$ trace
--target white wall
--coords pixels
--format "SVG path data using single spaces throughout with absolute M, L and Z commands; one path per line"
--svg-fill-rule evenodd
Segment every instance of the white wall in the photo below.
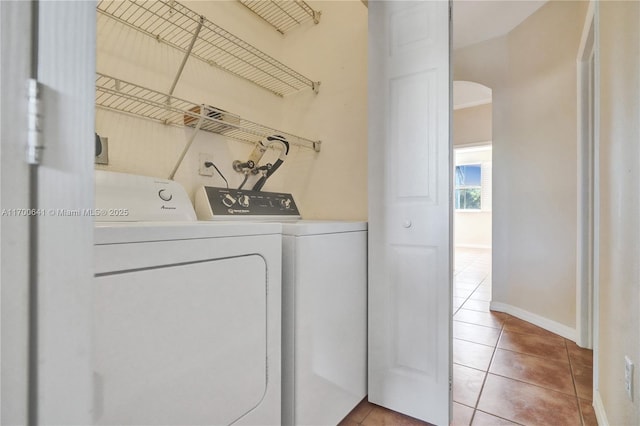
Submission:
M 453 140 L 454 146 L 473 145 L 492 141 L 492 115 L 493 103 L 454 110 L 453 115 Z
M 640 367 L 640 262 L 640 179 L 638 171 L 640 167 L 640 52 L 640 2 L 600 2 L 600 92 L 601 98 L 600 121 L 600 245 L 598 364 L 599 389 L 595 399 L 603 405 L 609 425 L 640 424 L 640 375 L 638 371 Z M 624 390 L 624 355 L 628 356 L 635 362 L 634 383 L 634 401 L 627 400 Z
M 507 35 L 454 51 L 454 78 L 482 83 L 493 89 L 493 167 L 494 171 L 493 200 L 494 219 L 493 238 L 493 298 L 495 302 L 514 307 L 550 321 L 569 336 L 575 331 L 576 187 L 576 58 L 587 2 L 554 2 L 549 2 Z
M 252 121 L 315 140 L 323 140 L 322 152 L 316 153 L 310 149 L 294 147 L 285 163 L 264 187 L 264 191 L 285 191 L 293 193 L 304 217 L 327 219 L 367 219 L 366 176 L 366 57 L 367 9 L 359 0 L 335 2 L 308 2 L 314 9 L 323 11 L 320 24 L 306 23 L 283 36 L 236 1 L 183 2 L 189 7 L 258 48 L 312 79 L 321 81 L 320 93 L 316 95 L 309 89 L 283 98 L 194 59 L 189 60 L 174 95 L 198 103 L 206 103 L 226 110 Z M 98 109 L 96 116 L 96 130 L 109 139 L 110 170 L 164 177 L 168 177 L 192 129 L 173 128 L 152 122 Z M 104 17 L 99 17 L 97 71 L 164 92 L 169 90 L 182 56 L 171 48 Z M 200 152 L 211 155 L 232 186 L 238 187 L 244 176 L 233 171 L 231 165 L 234 159 L 246 160 L 253 147 L 215 134 L 200 131 L 175 178 L 191 196 L 200 185 L 225 186 L 218 176 L 204 177 L 198 175 Z M 278 155 L 277 151 L 269 151 L 262 162 L 274 162 Z M 251 177 L 246 186 L 250 188 L 256 179 Z
M 308 218 L 366 220 L 367 216 L 367 42 L 368 16 L 366 7 L 359 1 L 342 0 L 309 2 L 313 7 L 322 11 L 322 22 L 315 28 L 303 28 L 296 34 L 286 38 L 283 52 L 285 60 L 295 68 L 305 65 L 321 83 L 320 92 L 317 96 L 306 92 L 286 98 L 283 126 L 295 132 L 309 132 L 323 141 L 322 151 L 315 159 L 305 154 L 292 168 L 290 176 L 286 178 L 286 187 L 294 190 L 303 204 Z

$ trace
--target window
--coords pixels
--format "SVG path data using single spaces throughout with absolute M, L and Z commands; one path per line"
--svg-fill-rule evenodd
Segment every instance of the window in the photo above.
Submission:
M 481 210 L 482 179 L 481 164 L 474 164 L 472 165 L 459 165 L 455 167 L 455 209 L 464 210 Z

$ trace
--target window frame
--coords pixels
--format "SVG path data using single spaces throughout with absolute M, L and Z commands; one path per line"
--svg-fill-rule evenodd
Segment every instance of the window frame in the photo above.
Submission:
M 482 187 L 483 167 L 482 162 L 471 162 L 467 163 L 454 164 L 454 176 L 453 193 L 454 199 L 453 206 L 455 212 L 483 212 L 483 199 L 484 199 Z M 459 208 L 455 206 L 457 201 L 456 192 L 458 190 L 462 190 L 465 189 L 478 189 L 480 192 L 480 208 Z M 479 185 L 458 185 L 457 182 L 456 175 L 458 168 L 465 166 L 477 166 L 480 172 L 480 180 Z

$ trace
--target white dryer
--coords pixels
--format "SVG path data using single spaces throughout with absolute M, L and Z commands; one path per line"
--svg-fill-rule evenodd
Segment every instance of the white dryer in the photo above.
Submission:
M 281 221 L 283 229 L 282 327 L 282 425 L 336 425 L 366 396 L 367 388 L 367 222 L 311 221 L 301 220 L 296 204 L 290 194 L 203 187 L 196 193 L 196 211 L 200 220 L 262 220 Z
M 276 223 L 221 223 L 197 222 L 191 204 L 182 187 L 173 181 L 97 171 L 96 213 L 102 219 L 120 221 L 97 223 L 95 228 L 94 333 L 95 424 L 143 425 L 281 425 L 281 225 Z

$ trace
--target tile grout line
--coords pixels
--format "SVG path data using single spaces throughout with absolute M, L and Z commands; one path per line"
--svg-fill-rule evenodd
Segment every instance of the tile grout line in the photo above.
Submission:
M 463 342 L 471 343 L 487 347 L 491 347 L 495 348 L 497 344 L 497 340 L 496 343 L 496 345 L 481 343 L 480 343 L 465 339 L 455 337 L 452 339 L 456 340 L 465 341 Z M 496 330 L 498 329 L 493 329 Z M 461 365 L 463 364 L 458 364 Z M 469 367 L 472 368 L 474 367 Z
M 480 326 L 496 330 L 502 330 L 502 326 L 500 327 L 494 327 L 476 323 L 472 322 L 465 321 L 457 319 L 454 318 L 453 321 L 456 321 L 462 323 L 473 325 Z M 472 311 L 475 312 L 480 312 L 478 311 Z
M 571 375 L 572 382 L 575 395 L 576 402 L 578 406 L 578 410 L 580 418 L 581 425 L 585 426 L 584 416 L 582 411 L 582 407 L 579 400 L 577 392 L 577 387 L 574 374 L 574 370 L 573 363 L 571 359 L 567 345 L 567 339 L 564 339 L 563 344 L 564 342 L 565 349 L 569 363 Z
M 486 277 L 481 280 L 480 281 L 475 287 L 469 295 L 470 296 L 467 296 L 462 304 L 457 308 L 455 313 L 453 314 L 455 315 L 470 298 L 475 292 L 482 284 L 487 278 L 488 277 L 488 273 Z M 455 281 L 453 284 L 454 287 L 456 287 Z
M 493 348 L 492 356 L 485 372 L 482 385 L 480 391 L 476 400 L 474 404 L 472 416 L 470 420 L 469 424 L 472 424 L 482 392 L 485 383 L 489 373 L 488 372 L 496 350 L 499 339 L 502 333 L 503 323 L 500 329 L 500 334 Z M 455 311 L 454 316 L 458 313 L 469 300 L 473 300 L 471 298 L 481 285 L 486 281 L 490 274 L 488 272 L 478 283 L 470 294 L 466 297 L 464 301 Z M 474 325 L 479 325 L 479 324 L 460 321 L 461 322 Z M 461 272 L 465 270 L 471 266 L 472 263 L 462 270 Z M 453 316 L 451 320 L 456 320 Z M 486 327 L 494 329 L 496 329 L 492 327 Z M 467 341 L 463 339 L 459 339 L 459 340 Z
M 373 411 L 373 407 L 371 407 L 371 408 L 358 424 L 359 425 L 363 425 L 364 423 L 364 422 Z M 368 401 L 368 395 L 367 393 L 366 399 L 368 404 L 373 404 Z
M 506 325 L 506 319 L 502 325 L 500 330 L 500 334 L 496 343 L 488 366 L 487 367 L 481 388 L 474 406 L 474 411 L 471 418 L 470 425 L 472 424 L 475 417 L 475 415 L 478 410 L 478 405 L 483 393 L 484 389 L 489 373 L 491 366 L 498 348 L 498 343 L 502 335 L 504 328 L 505 323 Z
M 514 353 L 533 357 L 550 361 L 560 361 L 548 357 L 529 353 L 524 352 L 520 352 L 516 350 L 505 348 L 500 348 L 500 349 Z M 572 375 L 572 379 L 573 378 L 573 374 L 571 371 Z M 569 364 L 566 365 L 570 365 L 570 362 Z
M 490 373 L 496 376 L 504 378 L 509 380 L 512 381 L 524 384 L 541 389 L 545 391 L 553 392 L 569 397 L 574 396 L 576 396 L 571 394 L 567 393 L 554 389 L 537 384 L 529 382 L 516 378 L 511 377 L 496 373 Z
M 499 416 L 493 413 L 489 413 L 481 410 L 475 409 L 477 410 L 474 410 L 474 417 L 475 415 L 475 411 L 480 411 L 482 413 L 487 414 L 500 419 L 503 420 L 504 420 L 512 424 L 520 426 L 526 426 L 521 423 L 516 422 L 512 420 L 510 420 L 504 417 Z
M 480 391 L 473 407 L 473 412 L 469 424 L 471 425 L 473 422 L 479 401 L 487 378 L 489 369 L 495 353 L 500 336 L 501 336 L 504 323 L 503 323 L 500 329 L 500 334 L 494 346 L 494 349 L 488 366 L 485 372 L 482 385 Z M 463 307 L 471 298 L 471 297 L 478 289 L 487 279 L 491 275 L 488 272 L 478 283 L 470 294 L 464 300 L 462 304 L 457 308 L 452 316 L 452 320 L 455 320 L 454 317 Z M 470 267 L 476 260 L 474 259 L 465 267 L 458 272 L 458 274 L 454 274 L 454 278 L 462 272 Z M 463 321 L 459 321 L 467 324 L 480 325 L 475 323 L 468 323 Z M 496 329 L 492 327 L 488 327 L 486 328 Z M 467 341 L 463 339 L 459 339 L 459 340 Z M 455 288 L 455 281 L 453 284 Z M 469 343 L 475 343 L 474 341 Z

